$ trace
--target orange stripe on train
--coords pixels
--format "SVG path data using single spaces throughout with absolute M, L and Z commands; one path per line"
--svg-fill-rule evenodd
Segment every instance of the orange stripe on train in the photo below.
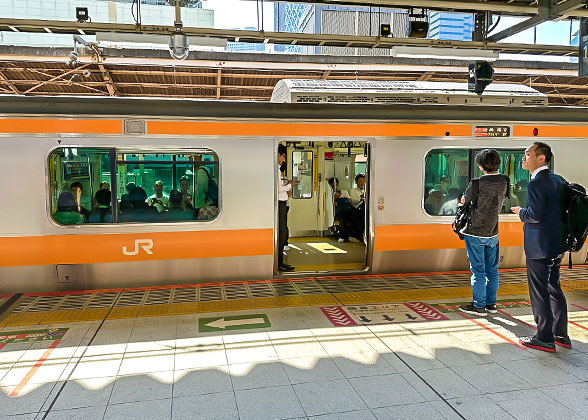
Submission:
M 355 124 L 330 122 L 308 123 L 299 122 L 293 123 L 250 123 L 242 122 L 234 123 L 179 121 L 148 121 L 148 134 L 189 135 L 219 135 L 242 136 L 334 136 L 338 137 L 359 136 L 445 136 L 447 132 L 451 136 L 472 136 L 472 125 L 434 124 Z
M 93 120 L 71 119 L 24 119 L 0 119 L 0 132 L 5 133 L 29 133 L 52 134 L 62 133 L 83 134 L 122 134 L 122 120 L 113 120 L 99 119 Z
M 0 266 L 48 265 L 159 260 L 266 255 L 273 255 L 273 229 L 249 229 L 242 230 L 175 232 L 160 232 L 125 234 L 92 234 L 13 237 L 0 237 Z
M 418 250 L 427 249 L 444 249 L 465 248 L 464 242 L 457 237 L 449 224 L 423 224 L 421 225 L 379 225 L 375 227 L 375 238 L 374 251 L 383 251 Z M 523 224 L 520 222 L 503 222 L 499 224 L 500 246 L 523 246 Z

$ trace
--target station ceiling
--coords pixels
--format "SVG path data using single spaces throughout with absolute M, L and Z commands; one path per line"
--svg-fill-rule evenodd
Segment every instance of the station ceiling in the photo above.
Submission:
M 182 98 L 236 100 L 269 101 L 275 84 L 281 79 L 382 80 L 412 81 L 467 82 L 467 61 L 445 60 L 431 60 L 387 57 L 352 57 L 251 54 L 199 52 L 180 62 L 171 59 L 165 50 L 158 55 L 125 51 L 105 51 L 103 62 L 98 62 L 90 56 L 80 56 L 80 62 L 73 67 L 67 62 L 68 49 L 32 48 L 17 51 L 0 48 L 0 94 L 17 95 L 75 95 Z M 524 84 L 548 95 L 550 105 L 582 106 L 588 102 L 588 77 L 577 77 L 577 64 L 498 61 L 494 63 L 495 73 L 492 82 Z

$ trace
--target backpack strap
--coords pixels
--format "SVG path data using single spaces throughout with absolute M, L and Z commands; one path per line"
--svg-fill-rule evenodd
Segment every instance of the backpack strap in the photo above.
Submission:
M 471 183 L 472 185 L 472 196 L 470 201 L 474 207 L 476 205 L 479 191 L 479 179 L 472 179 Z
M 510 177 L 507 175 L 505 175 L 504 174 L 507 185 L 506 193 L 505 197 L 509 199 L 511 198 L 510 191 Z

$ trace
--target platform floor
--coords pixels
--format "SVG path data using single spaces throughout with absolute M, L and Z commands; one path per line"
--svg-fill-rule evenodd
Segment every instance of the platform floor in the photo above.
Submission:
M 271 299 L 301 297 L 305 302 L 280 300 L 280 307 L 257 306 L 244 310 L 227 310 L 226 285 L 219 285 L 224 309 L 212 312 L 172 313 L 176 288 L 142 289 L 142 305 L 118 306 L 128 290 L 101 291 L 96 293 L 25 295 L 15 305 L 21 311 L 4 314 L 0 334 L 0 419 L 231 419 L 240 420 L 291 419 L 335 420 L 398 419 L 588 419 L 588 283 L 585 267 L 563 272 L 570 317 L 569 331 L 574 348 L 550 354 L 520 347 L 515 338 L 534 333 L 531 311 L 522 281 L 524 271 L 502 272 L 502 291 L 498 314 L 484 318 L 474 318 L 455 311 L 457 305 L 468 300 L 459 295 L 467 280 L 467 274 L 294 280 L 281 283 L 264 282 L 274 293 Z M 157 304 L 168 308 L 165 316 L 152 316 L 145 304 L 153 290 L 173 290 Z M 300 289 L 303 280 L 323 289 L 321 293 L 305 294 Z M 298 289 L 295 295 L 276 295 L 282 283 Z M 435 288 L 417 288 L 442 277 L 447 283 Z M 99 311 L 100 319 L 82 320 L 78 314 Z M 385 292 L 404 292 L 393 299 L 375 300 Z M 317 294 L 333 300 L 313 303 L 305 299 Z M 373 284 L 394 285 L 401 288 L 375 291 Z M 125 316 L 112 314 L 123 308 L 137 308 Z M 69 302 L 70 296 L 85 297 L 82 304 Z M 325 284 L 340 285 L 345 288 L 326 290 Z M 201 288 L 197 294 L 194 309 L 199 310 Z M 253 283 L 241 283 L 250 294 Z M 353 289 L 369 286 L 373 289 L 358 291 Z M 442 295 L 453 288 L 454 296 Z M 43 316 L 20 318 L 37 313 Z M 255 303 L 256 297 L 243 298 Z

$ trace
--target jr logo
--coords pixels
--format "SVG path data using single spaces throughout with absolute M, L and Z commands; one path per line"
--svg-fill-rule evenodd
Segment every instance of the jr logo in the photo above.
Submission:
M 141 248 L 148 254 L 152 255 L 154 253 L 150 250 L 154 245 L 152 240 L 150 239 L 138 239 L 136 240 L 135 241 L 135 247 L 133 251 L 129 251 L 126 246 L 122 246 L 122 251 L 124 255 L 131 256 L 137 255 L 139 252 L 139 248 Z

